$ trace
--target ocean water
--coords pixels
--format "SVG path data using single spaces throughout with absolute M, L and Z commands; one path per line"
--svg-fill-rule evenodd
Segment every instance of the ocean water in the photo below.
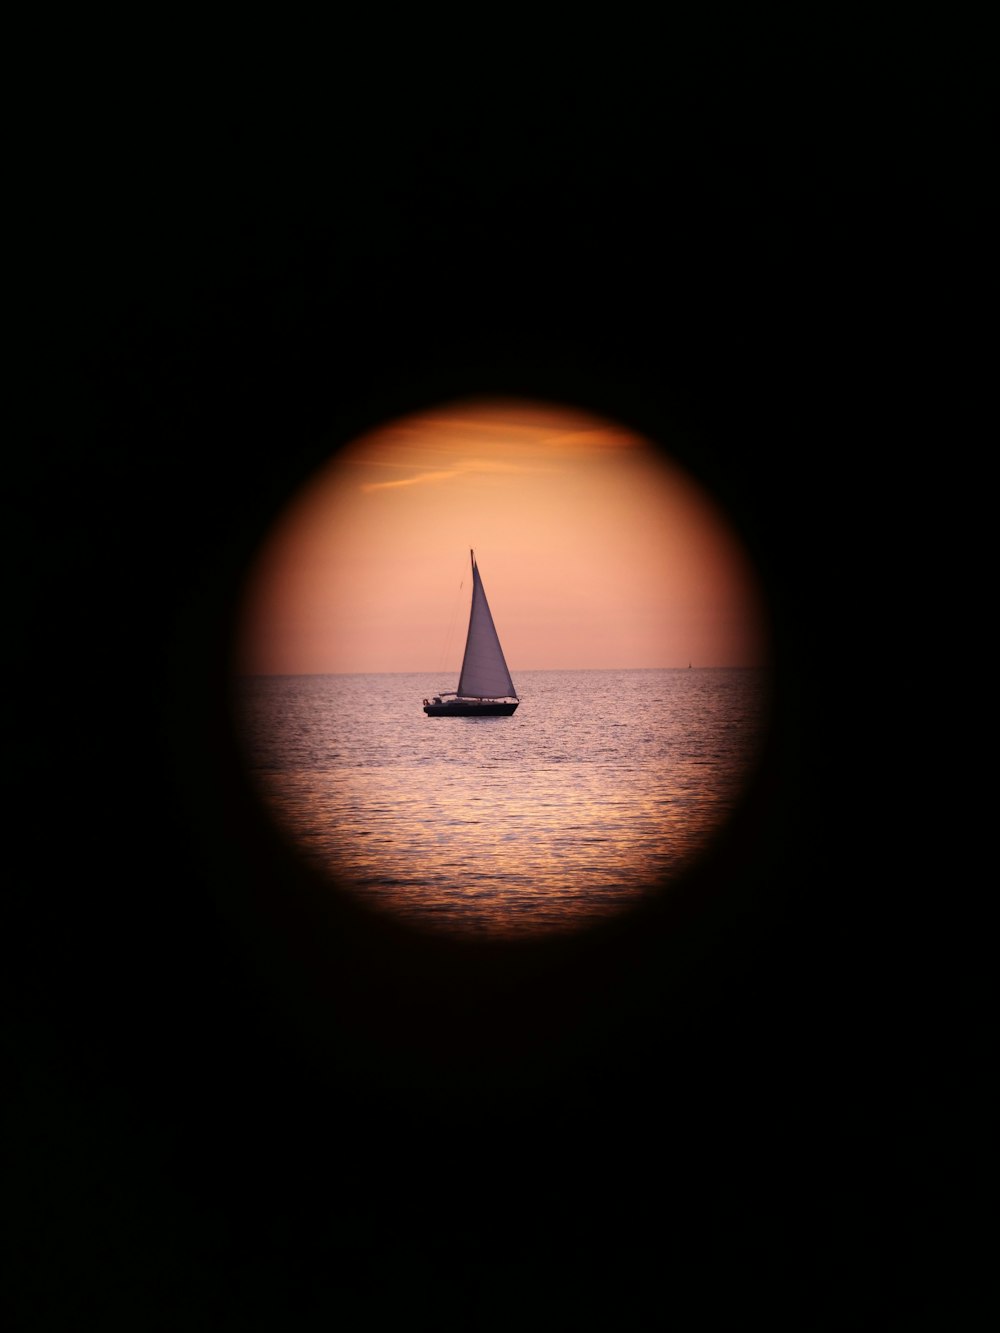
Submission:
M 522 703 L 511 718 L 427 718 L 420 705 L 444 683 L 428 674 L 250 677 L 239 682 L 243 740 L 254 780 L 273 817 L 295 840 L 303 854 L 375 908 L 427 931 L 510 938 L 567 932 L 618 914 L 689 866 L 725 822 L 740 796 L 766 726 L 766 676 L 757 669 L 529 671 L 515 677 Z

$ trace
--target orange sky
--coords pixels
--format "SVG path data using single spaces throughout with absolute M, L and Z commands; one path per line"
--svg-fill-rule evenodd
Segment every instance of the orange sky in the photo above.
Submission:
M 573 409 L 531 402 L 475 400 L 395 420 L 337 454 L 278 518 L 250 574 L 239 663 L 246 673 L 424 672 L 440 675 L 440 688 L 453 688 L 461 662 L 471 591 L 469 549 L 473 548 L 515 685 L 519 669 L 759 665 L 765 660 L 759 593 L 746 557 L 724 516 L 700 486 L 643 439 L 608 421 Z

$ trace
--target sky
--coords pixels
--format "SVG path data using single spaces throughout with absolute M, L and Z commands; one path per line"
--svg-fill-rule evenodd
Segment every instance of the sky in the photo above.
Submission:
M 559 404 L 501 399 L 459 401 L 391 421 L 336 453 L 278 516 L 247 577 L 237 663 L 240 672 L 259 674 L 425 672 L 439 676 L 437 687 L 454 689 L 461 663 L 471 595 L 472 548 L 515 685 L 519 670 L 556 669 L 756 666 L 767 661 L 761 595 L 753 569 L 726 515 L 698 482 L 664 453 L 665 441 L 650 442 L 610 420 Z

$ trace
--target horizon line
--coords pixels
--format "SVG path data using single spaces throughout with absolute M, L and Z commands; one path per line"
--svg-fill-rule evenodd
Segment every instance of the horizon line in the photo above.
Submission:
M 642 671 L 731 670 L 768 670 L 766 664 L 712 665 L 706 664 L 696 667 L 690 662 L 687 666 L 636 666 L 519 668 L 518 673 L 533 674 L 549 672 Z M 401 670 L 369 670 L 283 671 L 242 671 L 233 673 L 240 678 L 281 677 L 296 678 L 338 676 L 441 675 L 443 672 L 426 669 L 405 669 Z

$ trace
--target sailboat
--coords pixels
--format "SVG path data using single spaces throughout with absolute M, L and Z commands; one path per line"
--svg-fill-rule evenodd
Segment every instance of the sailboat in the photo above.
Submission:
M 464 658 L 456 692 L 444 691 L 430 699 L 423 699 L 423 711 L 429 716 L 511 716 L 518 706 L 519 700 L 507 666 L 487 600 L 474 553 L 470 550 L 473 583 L 470 616 Z

